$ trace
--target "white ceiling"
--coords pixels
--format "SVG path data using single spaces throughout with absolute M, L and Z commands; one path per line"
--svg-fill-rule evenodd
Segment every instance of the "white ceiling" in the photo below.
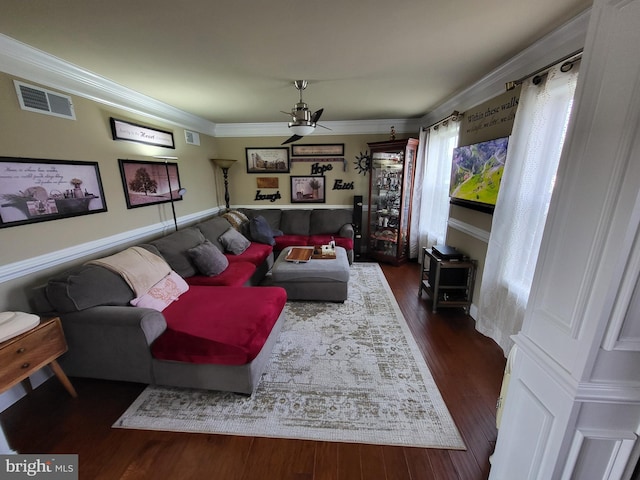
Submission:
M 143 0 L 112 0 L 101 2 L 82 0 L 2 0 L 0 32 L 6 35 L 119 84 L 217 124 L 288 121 L 280 111 L 289 111 L 299 97 L 292 80 L 303 79 L 310 81 L 303 95 L 311 110 L 324 107 L 323 121 L 419 118 L 590 6 L 590 0 L 451 0 L 436 2 L 432 0 L 328 0 L 318 1 L 280 0 L 193 1 Z

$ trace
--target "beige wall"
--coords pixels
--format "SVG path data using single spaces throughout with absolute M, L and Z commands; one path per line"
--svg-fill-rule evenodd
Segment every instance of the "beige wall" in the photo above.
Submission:
M 76 121 L 20 110 L 12 76 L 0 73 L 0 134 L 1 156 L 98 162 L 108 212 L 99 213 L 0 229 L 0 266 L 24 260 L 165 221 L 173 223 L 170 204 L 127 209 L 118 163 L 118 159 L 153 160 L 152 155 L 177 156 L 181 183 L 188 190 L 183 200 L 174 203 L 178 217 L 217 207 L 215 172 L 210 160 L 216 153 L 215 138 L 200 134 L 201 146 L 186 145 L 183 129 L 88 100 L 82 97 L 72 96 L 76 117 Z M 132 142 L 112 140 L 109 120 L 111 116 L 173 132 L 176 149 L 154 147 Z M 27 277 L 0 284 L 0 310 L 25 309 L 22 286 L 32 284 L 34 278 Z M 40 272 L 35 278 L 43 277 L 44 272 Z
M 279 147 L 284 138 L 274 137 L 218 138 L 200 134 L 201 146 L 186 145 L 182 128 L 92 101 L 82 97 L 72 96 L 76 117 L 76 121 L 20 110 L 12 76 L 0 73 L 0 144 L 3 148 L 0 156 L 11 157 L 98 162 L 107 208 L 105 212 L 31 224 L 0 228 L 0 267 L 71 249 L 75 247 L 166 222 L 166 231 L 172 231 L 172 216 L 170 203 L 128 210 L 117 159 L 152 160 L 154 155 L 176 156 L 182 186 L 188 189 L 184 199 L 175 203 L 176 215 L 180 217 L 207 211 L 224 204 L 224 188 L 222 171 L 211 162 L 212 158 L 233 158 L 239 160 L 229 171 L 229 187 L 232 206 L 282 207 L 290 205 L 290 175 L 310 175 L 313 162 L 292 161 L 290 173 L 277 175 L 248 174 L 246 168 L 245 147 Z M 326 203 L 311 206 L 352 207 L 354 195 L 368 196 L 368 176 L 358 173 L 354 163 L 358 155 L 368 150 L 367 142 L 388 140 L 388 135 L 322 135 L 299 143 L 345 143 L 346 172 L 342 162 L 320 162 L 322 166 L 331 165 L 332 169 L 326 172 Z M 59 265 L 50 269 L 40 270 L 0 284 L 0 310 L 30 310 L 28 299 L 30 289 L 70 265 Z M 109 120 L 113 117 L 173 132 L 176 150 L 131 142 L 113 140 Z M 260 189 L 262 194 L 280 193 L 281 198 L 274 202 L 256 199 L 258 177 L 277 177 L 279 184 L 277 189 Z M 353 189 L 333 189 L 336 180 L 353 185 Z
M 290 176 L 302 176 L 311 175 L 311 168 L 315 161 L 294 161 L 292 156 L 290 173 L 286 174 L 269 175 L 265 174 L 248 174 L 245 156 L 245 148 L 279 147 L 284 138 L 276 137 L 247 137 L 243 138 L 217 138 L 218 154 L 223 158 L 229 158 L 239 160 L 229 170 L 230 205 L 234 206 L 280 207 L 290 205 Z M 388 140 L 388 135 L 324 135 L 307 137 L 296 143 L 303 144 L 345 144 L 346 172 L 342 162 L 319 162 L 321 166 L 332 166 L 331 170 L 325 171 L 326 183 L 326 199 L 325 206 L 340 206 L 349 207 L 353 205 L 353 195 L 368 196 L 368 175 L 359 174 L 355 166 L 356 156 L 368 150 L 367 142 Z M 257 188 L 256 180 L 260 177 L 278 178 L 278 188 L 269 189 Z M 269 200 L 256 200 L 256 194 L 259 190 L 261 195 L 280 194 L 281 198 L 273 202 Z M 336 180 L 341 180 L 343 185 L 353 183 L 353 189 L 333 189 Z M 222 187 L 219 193 L 223 196 L 219 200 L 220 204 L 224 203 L 224 192 Z M 311 206 L 322 207 L 322 204 L 311 204 Z

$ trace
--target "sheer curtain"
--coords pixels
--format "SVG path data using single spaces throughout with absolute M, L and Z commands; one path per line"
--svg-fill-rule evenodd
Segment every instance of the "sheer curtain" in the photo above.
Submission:
M 532 281 L 553 186 L 571 109 L 578 73 L 578 63 L 574 63 L 573 68 L 568 73 L 563 73 L 560 66 L 553 67 L 539 84 L 534 84 L 536 77 L 523 83 L 496 207 L 494 212 L 491 232 L 482 280 L 476 329 L 497 342 L 506 354 L 514 344 L 510 337 L 520 331 Z
M 416 174 L 414 182 L 414 192 L 410 232 L 410 257 L 422 259 L 419 253 L 423 247 L 429 247 L 437 243 L 444 243 L 449 212 L 449 191 L 453 148 L 457 145 L 459 130 L 459 122 L 450 120 L 421 132 L 417 157 Z

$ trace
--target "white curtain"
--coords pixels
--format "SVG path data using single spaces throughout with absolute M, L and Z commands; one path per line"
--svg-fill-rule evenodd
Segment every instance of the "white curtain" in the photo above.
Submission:
M 449 213 L 449 191 L 453 148 L 457 145 L 459 130 L 459 122 L 450 120 L 422 132 L 418 151 L 414 187 L 414 192 L 410 232 L 410 257 L 421 259 L 422 248 L 445 242 L 445 238 Z
M 510 337 L 520 331 L 532 281 L 558 164 L 568 124 L 578 73 L 578 62 L 573 67 L 567 74 L 560 71 L 560 66 L 553 67 L 538 85 L 534 84 L 534 77 L 523 83 L 499 194 L 493 217 L 491 233 L 484 267 L 476 328 L 497 342 L 506 354 L 514 344 Z

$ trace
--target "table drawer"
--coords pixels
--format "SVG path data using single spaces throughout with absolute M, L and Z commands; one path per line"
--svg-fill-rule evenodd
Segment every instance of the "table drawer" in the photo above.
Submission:
M 0 389 L 3 389 L 23 379 L 27 376 L 51 362 L 67 350 L 66 343 L 59 319 L 43 322 L 31 331 L 4 343 L 0 349 Z

